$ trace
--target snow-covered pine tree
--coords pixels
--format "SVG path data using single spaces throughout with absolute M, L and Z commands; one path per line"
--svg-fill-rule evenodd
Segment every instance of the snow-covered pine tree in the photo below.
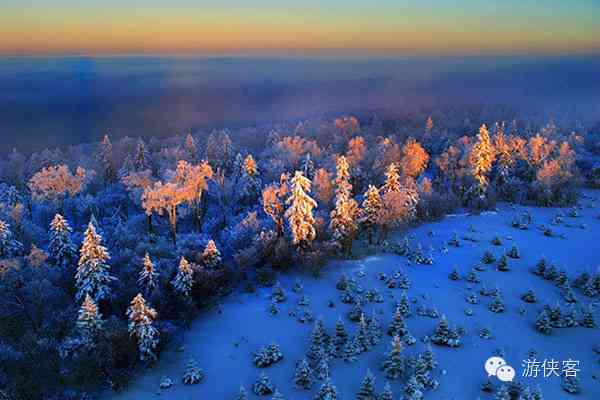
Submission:
M 59 214 L 56 214 L 51 222 L 50 227 L 51 233 L 50 238 L 49 251 L 51 259 L 54 265 L 65 267 L 69 266 L 75 261 L 77 252 L 76 247 L 72 241 L 71 236 L 72 230 L 65 218 Z
M 375 378 L 369 369 L 366 374 L 362 382 L 357 395 L 356 400 L 378 400 L 375 392 Z
M 196 163 L 198 160 L 198 152 L 197 147 L 195 141 L 193 137 L 189 132 L 185 140 L 184 146 L 185 154 L 185 158 L 188 162 L 192 163 Z
M 430 344 L 427 344 L 425 351 L 422 355 L 422 357 L 426 365 L 428 370 L 431 371 L 438 367 L 438 363 L 436 359 L 432 348 Z
M 246 205 L 254 205 L 256 201 L 261 193 L 262 183 L 259 174 L 257 164 L 253 157 L 249 153 L 243 161 L 237 196 L 241 204 Z
M 338 393 L 337 389 L 333 384 L 330 378 L 327 378 L 314 397 L 314 400 L 338 400 Z
M 155 267 L 147 251 L 143 259 L 143 265 L 141 270 L 139 274 L 138 283 L 142 288 L 147 295 L 156 287 L 158 274 L 155 269 Z
M 471 152 L 469 155 L 469 164 L 471 169 L 471 173 L 477 184 L 477 194 L 480 196 L 485 196 L 488 185 L 488 180 L 487 176 L 491 170 L 495 157 L 495 150 L 490 138 L 488 129 L 485 124 L 480 127 L 477 141 L 473 147 Z
M 358 206 L 356 202 L 352 197 L 352 186 L 350 182 L 350 178 L 349 165 L 345 156 L 338 156 L 336 162 L 337 173 L 335 181 L 335 207 L 330 216 L 330 229 L 332 233 L 332 237 L 336 240 L 343 253 L 347 255 L 351 255 L 352 241 L 356 235 L 357 229 L 356 217 L 358 216 Z
M 413 374 L 408 381 L 405 387 L 404 394 L 404 400 L 423 400 L 422 386 L 417 381 L 415 376 Z
M 0 220 L 0 258 L 12 257 L 13 256 L 22 249 L 22 244 L 14 238 L 14 237 L 9 224 L 2 220 Z
M 110 268 L 107 262 L 110 258 L 108 251 L 102 244 L 102 238 L 96 231 L 94 224 L 90 222 L 84 234 L 84 238 L 82 246 L 80 250 L 80 257 L 76 277 L 76 288 L 77 286 L 76 300 L 82 300 L 88 293 L 96 302 L 101 300 L 110 298 L 111 294 L 109 284 L 115 279 L 110 273 Z
M 325 329 L 322 319 L 318 318 L 315 322 L 315 324 L 311 333 L 309 349 L 307 352 L 307 357 L 314 362 L 318 361 L 322 352 L 326 352 L 326 348 L 328 340 L 328 336 Z
M 307 360 L 303 359 L 296 363 L 295 371 L 293 379 L 294 385 L 298 388 L 307 390 L 311 390 L 314 380 L 313 373 Z
M 319 354 L 317 363 L 313 371 L 316 378 L 320 380 L 323 380 L 329 377 L 330 373 L 329 364 L 329 358 L 324 349 Z
M 315 174 L 315 168 L 314 163 L 311 158 L 310 152 L 307 152 L 301 163 L 301 169 L 303 173 L 307 178 L 312 180 Z
M 97 157 L 97 159 L 101 166 L 104 178 L 106 182 L 112 182 L 116 176 L 116 172 L 113 166 L 112 157 L 112 145 L 108 134 L 105 134 L 102 141 L 99 146 Z
M 274 393 L 274 387 L 269 377 L 262 371 L 257 381 L 253 385 L 253 391 L 257 396 L 262 396 Z
M 150 169 L 149 154 L 146 148 L 144 141 L 140 138 L 137 143 L 135 155 L 133 159 L 133 164 L 135 171 L 139 172 Z
M 246 400 L 248 399 L 247 392 L 244 386 L 242 385 L 241 385 L 237 396 L 236 396 L 235 400 Z
M 294 176 L 291 181 L 291 193 L 286 202 L 289 206 L 285 214 L 292 231 L 293 243 L 300 248 L 308 247 L 315 238 L 316 234 L 314 226 L 315 220 L 313 214 L 313 209 L 317 207 L 317 203 L 309 195 L 311 188 L 311 182 L 303 175 L 301 171 L 296 171 Z
M 402 355 L 402 351 L 403 349 L 401 340 L 399 336 L 395 336 L 391 343 L 391 348 L 387 354 L 384 362 L 382 368 L 386 374 L 389 379 L 396 379 L 402 376 L 405 372 L 405 361 Z
M 156 357 L 155 350 L 159 342 L 159 333 L 153 324 L 158 314 L 154 309 L 147 305 L 145 300 L 140 292 L 132 301 L 127 311 L 129 322 L 128 326 L 130 335 L 136 337 L 141 361 L 156 361 Z
M 414 373 L 417 380 L 420 383 L 422 387 L 429 389 L 434 389 L 439 386 L 439 382 L 432 377 L 428 366 L 427 362 L 421 354 L 416 360 Z
M 362 203 L 362 207 L 363 211 L 361 220 L 361 224 L 367 233 L 369 244 L 371 244 L 374 232 L 376 228 L 382 205 L 381 197 L 379 193 L 379 189 L 373 185 L 369 185 L 367 190 L 364 194 L 364 199 Z
M 362 313 L 360 317 L 359 324 L 356 336 L 359 347 L 361 352 L 366 352 L 370 350 L 371 346 L 370 336 L 364 313 Z
M 87 344 L 93 345 L 96 336 L 102 327 L 102 317 L 98 310 L 98 308 L 96 304 L 89 294 L 86 294 L 86 296 L 79 311 L 78 318 L 76 324 L 80 335 Z
M 184 297 L 189 297 L 193 284 L 193 275 L 194 271 L 191 266 L 189 262 L 182 256 L 179 264 L 178 271 L 171 283 L 175 290 L 179 293 Z
M 200 383 L 204 378 L 204 373 L 202 369 L 198 365 L 194 358 L 190 358 L 187 365 L 183 376 L 182 377 L 182 382 L 187 385 L 192 385 Z
M 349 339 L 348 334 L 345 328 L 342 318 L 339 316 L 335 326 L 335 334 L 333 340 L 334 347 L 336 356 L 338 357 L 342 357 L 345 346 Z
M 386 382 L 383 392 L 379 395 L 378 400 L 394 400 L 394 396 L 390 385 L 389 382 Z
M 215 243 L 211 238 L 208 242 L 204 250 L 202 255 L 202 259 L 203 265 L 210 269 L 216 268 L 220 265 L 221 261 L 221 253 L 217 248 Z
M 399 192 L 402 190 L 402 186 L 400 182 L 400 176 L 397 165 L 395 163 L 391 163 L 388 167 L 385 173 L 386 180 L 380 191 L 381 193 L 394 192 Z
M 272 400 L 284 400 L 284 398 L 282 394 L 276 389 L 275 389 L 274 393 L 271 399 Z
M 383 335 L 382 326 L 374 308 L 372 314 L 367 322 L 367 326 L 369 334 L 369 338 L 371 345 L 375 346 L 375 345 L 379 344 L 381 340 Z

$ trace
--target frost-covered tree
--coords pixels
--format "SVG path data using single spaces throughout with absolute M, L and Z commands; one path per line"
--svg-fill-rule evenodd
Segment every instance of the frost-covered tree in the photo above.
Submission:
M 252 155 L 247 155 L 243 162 L 242 172 L 237 191 L 237 195 L 240 203 L 246 205 L 254 205 L 258 197 L 261 193 L 262 184 L 256 162 Z
M 293 243 L 300 248 L 304 248 L 309 246 L 311 242 L 315 239 L 316 233 L 314 226 L 315 220 L 313 214 L 313 209 L 317 207 L 317 203 L 308 194 L 311 190 L 311 182 L 303 175 L 301 171 L 296 171 L 294 176 L 291 181 L 291 192 L 289 197 L 286 202 L 289 206 L 285 214 L 292 231 Z
M 334 190 L 332 182 L 332 174 L 323 168 L 319 168 L 315 173 L 312 182 L 313 191 L 317 200 L 320 204 L 326 208 L 329 206 L 334 195 Z
M 404 400 L 421 400 L 424 398 L 422 390 L 423 389 L 417 380 L 415 376 L 411 376 L 407 383 L 405 387 L 404 394 Z
M 257 381 L 253 385 L 253 391 L 256 395 L 261 396 L 267 395 L 273 393 L 275 389 L 269 377 L 262 371 Z
M 140 138 L 137 143 L 136 148 L 135 155 L 132 160 L 135 171 L 142 171 L 150 169 L 150 159 L 149 154 L 146 148 L 144 141 Z
M 358 392 L 356 399 L 359 400 L 377 400 L 375 389 L 375 378 L 369 369 L 367 371 L 365 377 L 364 377 Z
M 343 321 L 341 317 L 339 317 L 336 323 L 335 328 L 335 334 L 333 338 L 333 343 L 336 356 L 341 357 L 343 356 L 343 352 L 346 345 L 349 339 L 349 336 L 345 328 Z
M 156 287 L 158 274 L 152 261 L 147 251 L 143 259 L 143 263 L 142 268 L 139 274 L 138 283 L 147 294 L 151 293 L 152 290 Z
M 140 292 L 132 301 L 127 311 L 129 322 L 128 328 L 131 336 L 137 339 L 141 361 L 155 361 L 157 357 L 155 353 L 156 348 L 159 342 L 159 331 L 153 326 L 157 316 L 157 312 L 146 304 L 147 303 Z
M 394 400 L 394 397 L 391 386 L 390 386 L 389 382 L 386 382 L 383 392 L 379 395 L 378 400 Z
M 336 195 L 335 202 L 335 207 L 330 216 L 330 228 L 333 238 L 338 244 L 345 255 L 351 255 L 352 243 L 356 234 L 357 228 L 356 218 L 358 214 L 358 207 L 356 202 L 352 197 L 352 186 L 350 183 L 350 178 L 349 165 L 345 156 L 339 156 L 336 161 L 337 173 L 335 184 L 335 191 Z
M 177 273 L 171 283 L 175 290 L 183 296 L 187 298 L 190 294 L 193 284 L 193 275 L 194 271 L 192 267 L 185 257 L 182 256 L 179 264 Z
M 72 241 L 71 236 L 72 230 L 67 221 L 62 215 L 56 214 L 51 222 L 50 226 L 51 236 L 50 234 L 49 253 L 52 261 L 54 265 L 66 267 L 75 261 L 77 252 L 75 244 Z
M 204 373 L 202 369 L 198 365 L 194 358 L 190 358 L 189 360 L 182 378 L 182 382 L 187 385 L 192 385 L 200 383 L 204 378 Z
M 208 241 L 208 242 L 202 254 L 202 261 L 203 265 L 209 268 L 213 269 L 219 266 L 221 262 L 221 254 L 216 245 L 212 239 Z
M 113 148 L 108 134 L 105 134 L 103 138 L 98 147 L 98 152 L 96 156 L 102 170 L 103 176 L 106 182 L 111 182 L 115 179 L 116 175 L 116 171 L 113 165 Z
M 316 319 L 310 338 L 309 351 L 308 349 L 307 355 L 312 361 L 316 361 L 320 358 L 321 354 L 325 353 L 327 349 L 328 336 L 323 323 L 322 319 Z
M 313 373 L 307 360 L 303 359 L 296 363 L 296 365 L 293 379 L 294 385 L 298 388 L 307 390 L 311 390 L 314 380 Z
M 314 177 L 315 172 L 315 168 L 314 163 L 311 157 L 310 152 L 307 152 L 301 163 L 301 170 L 303 173 L 306 178 L 311 179 Z
M 185 158 L 188 162 L 192 163 L 196 163 L 198 160 L 198 150 L 195 141 L 193 137 L 189 132 L 185 140 L 184 146 L 185 154 Z
M 243 385 L 239 387 L 240 388 L 236 397 L 235 400 L 247 400 L 248 398 L 247 391 Z
M 425 129 L 425 133 L 426 135 L 430 135 L 434 128 L 434 122 L 431 116 L 429 116 L 426 121 Z
M 110 283 L 115 279 L 110 272 L 110 267 L 107 263 L 110 259 L 109 251 L 102 244 L 102 237 L 97 233 L 94 224 L 90 221 L 84 235 L 84 239 L 80 251 L 80 256 L 76 276 L 76 286 L 77 288 L 76 299 L 81 300 L 88 294 L 97 302 L 111 297 Z
M 76 324 L 79 333 L 83 340 L 90 345 L 94 343 L 94 340 L 102 328 L 102 317 L 98 310 L 97 304 L 94 301 L 87 293 L 79 311 L 78 318 Z
M 397 165 L 395 163 L 391 163 L 388 167 L 385 173 L 386 180 L 384 184 L 381 189 L 381 193 L 394 192 L 399 192 L 403 189 L 400 180 L 400 176 Z
M 65 197 L 72 197 L 81 192 L 86 184 L 86 178 L 90 175 L 83 167 L 78 167 L 75 174 L 72 174 L 67 165 L 58 165 L 56 166 L 49 166 L 34 174 L 28 182 L 28 186 L 31 192 L 32 199 L 36 201 L 47 201 L 53 203 L 62 210 Z
M 330 378 L 327 378 L 314 397 L 314 400 L 338 400 L 338 393 L 337 389 L 333 384 Z
M 13 256 L 22 249 L 22 244 L 14 238 L 14 237 L 9 224 L 2 220 L 0 220 L 0 258 L 11 257 Z
M 280 183 L 267 186 L 262 193 L 262 202 L 264 211 L 273 221 L 275 223 L 277 236 L 282 237 L 284 233 L 285 209 L 285 197 L 287 196 L 289 189 L 287 181 L 287 174 L 282 174 L 280 178 Z
M 180 187 L 174 183 L 169 183 L 155 182 L 152 186 L 145 189 L 142 195 L 142 205 L 146 214 L 150 218 L 154 212 L 160 215 L 167 214 L 171 230 L 171 237 L 174 243 L 176 243 L 177 237 L 177 209 L 179 205 L 185 202 L 185 198 Z
M 382 200 L 378 190 L 374 185 L 369 185 L 367 190 L 364 195 L 364 199 L 362 203 L 362 209 L 363 211 L 361 220 L 361 224 L 367 233 L 369 244 L 371 244 L 375 228 L 376 228 L 382 205 Z
M 386 375 L 390 379 L 396 379 L 400 377 L 404 374 L 405 370 L 405 361 L 402 355 L 402 351 L 403 349 L 401 340 L 399 336 L 395 336 L 391 343 L 391 348 L 387 354 L 382 367 Z
M 415 179 L 426 169 L 429 159 L 429 155 L 425 149 L 413 138 L 409 138 L 402 148 L 402 157 L 400 163 L 400 167 L 403 175 Z
M 469 156 L 469 165 L 471 169 L 471 173 L 477 183 L 477 189 L 480 196 L 485 195 L 488 185 L 488 175 L 491 170 L 496 155 L 494 147 L 489 135 L 486 125 L 482 125 L 479 130 L 478 139 L 474 145 Z

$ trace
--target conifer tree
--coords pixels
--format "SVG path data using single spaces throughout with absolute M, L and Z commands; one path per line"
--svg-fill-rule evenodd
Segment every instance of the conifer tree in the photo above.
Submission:
M 51 259 L 54 265 L 65 267 L 68 266 L 75 261 L 77 252 L 76 248 L 71 238 L 72 230 L 65 218 L 59 214 L 56 214 L 53 219 L 50 225 L 51 234 L 50 239 L 49 250 Z
M 186 158 L 187 161 L 192 163 L 196 163 L 198 160 L 198 152 L 196 144 L 194 139 L 192 135 L 188 133 L 186 137 L 185 143 L 184 146 Z
M 293 379 L 294 385 L 298 388 L 308 390 L 310 390 L 314 382 L 313 373 L 307 360 L 303 359 L 296 363 L 295 371 Z
M 204 265 L 208 268 L 214 269 L 220 265 L 221 261 L 221 253 L 217 248 L 215 243 L 213 240 L 209 240 L 203 252 L 202 257 L 202 261 Z
M 276 389 L 273 395 L 271 400 L 284 400 L 284 398 L 282 394 Z
M 313 209 L 317 207 L 316 203 L 309 195 L 311 187 L 311 182 L 303 175 L 301 171 L 296 171 L 294 177 L 291 182 L 291 193 L 286 202 L 289 206 L 285 214 L 292 231 L 293 243 L 300 248 L 308 247 L 315 238 L 316 234 L 314 226 L 315 220 L 313 214 Z
M 262 396 L 274 393 L 274 387 L 269 377 L 263 372 L 261 372 L 260 376 L 253 386 L 253 392 L 257 395 Z
M 311 158 L 310 152 L 307 152 L 305 156 L 302 161 L 301 168 L 302 171 L 305 177 L 312 180 L 315 175 L 315 168 L 314 163 Z
M 135 171 L 139 172 L 151 169 L 150 168 L 149 159 L 149 155 L 146 149 L 146 146 L 143 140 L 140 138 L 137 143 L 135 156 L 133 160 L 133 164 Z
M 386 374 L 389 379 L 396 379 L 400 377 L 404 374 L 405 370 L 405 363 L 404 359 L 402 355 L 402 345 L 400 337 L 395 336 L 391 343 L 391 348 L 387 354 L 384 362 L 382 367 Z
M 336 323 L 335 330 L 335 335 L 333 339 L 333 342 L 336 356 L 341 357 L 345 346 L 349 339 L 348 335 L 341 317 L 339 317 Z
M 395 163 L 391 163 L 388 167 L 385 173 L 386 180 L 384 184 L 381 189 L 381 192 L 384 194 L 390 192 L 399 192 L 402 190 L 402 186 L 400 182 L 400 177 L 397 165 Z
M 407 383 L 405 387 L 405 392 L 404 390 L 405 395 L 404 400 L 423 400 L 422 386 L 418 382 L 415 376 L 411 376 Z
M 99 146 L 99 149 L 97 157 L 103 171 L 103 176 L 106 182 L 112 182 L 116 176 L 116 172 L 113 166 L 112 155 L 112 145 L 108 134 L 105 134 Z
M 369 369 L 367 371 L 365 377 L 364 377 L 358 392 L 356 399 L 359 400 L 378 400 L 375 391 L 375 378 Z
M 337 389 L 333 384 L 330 378 L 327 378 L 316 394 L 313 400 L 338 400 L 338 393 Z
M 390 385 L 389 382 L 386 382 L 383 392 L 379 395 L 378 400 L 394 400 L 394 396 Z
M 488 180 L 487 176 L 491 170 L 495 157 L 495 150 L 491 141 L 486 125 L 482 125 L 479 130 L 478 139 L 473 148 L 469 156 L 469 162 L 471 169 L 471 173 L 477 183 L 477 188 L 480 196 L 484 196 L 487 190 L 488 184 Z
M 178 271 L 175 277 L 171 283 L 177 292 L 181 294 L 184 297 L 189 297 L 193 284 L 193 275 L 194 271 L 189 262 L 182 256 L 179 264 Z
M 158 274 L 155 269 L 155 267 L 147 251 L 143 260 L 143 265 L 141 270 L 139 274 L 138 282 L 147 295 L 156 287 Z
M 102 327 L 102 317 L 98 310 L 98 307 L 88 293 L 85 298 L 80 309 L 76 325 L 82 338 L 83 338 L 86 343 L 93 344 L 96 336 Z
M 341 248 L 343 253 L 347 255 L 351 255 L 352 242 L 356 234 L 357 229 L 356 218 L 358 214 L 358 207 L 356 202 L 352 197 L 352 186 L 350 182 L 350 178 L 349 165 L 345 156 L 338 156 L 336 162 L 337 175 L 335 181 L 335 207 L 330 216 L 330 225 L 329 227 L 332 232 L 332 237 L 337 241 Z
M 115 279 L 110 273 L 110 268 L 107 262 L 110 258 L 108 251 L 102 244 L 102 238 L 96 231 L 94 224 L 90 222 L 84 234 L 84 240 L 80 252 L 80 257 L 76 274 L 77 300 L 81 300 L 88 294 L 96 301 L 110 298 L 111 293 L 109 285 Z
M 140 292 L 132 301 L 127 311 L 127 315 L 129 320 L 129 334 L 137 339 L 141 361 L 155 361 L 156 357 L 155 350 L 159 342 L 159 333 L 153 324 L 157 316 L 157 312 L 152 308 L 147 305 L 145 300 Z
M 22 244 L 14 238 L 9 224 L 2 220 L 0 220 L 0 258 L 11 257 L 13 256 L 22 249 Z
M 363 212 L 361 222 L 367 233 L 369 244 L 372 243 L 373 234 L 377 224 L 382 205 L 382 200 L 378 190 L 374 185 L 370 185 L 364 195 L 364 199 L 362 203 Z
M 360 316 L 359 324 L 356 337 L 357 338 L 357 342 L 362 353 L 363 352 L 367 352 L 371 347 L 370 335 L 364 314 L 363 312 Z
M 194 358 L 190 358 L 186 367 L 186 369 L 182 378 L 182 382 L 187 385 L 192 385 L 200 383 L 204 378 L 204 373 L 202 369 L 198 365 Z
M 247 392 L 244 386 L 242 385 L 239 390 L 238 395 L 237 395 L 235 400 L 246 400 L 248 399 Z
M 326 352 L 326 348 L 328 339 L 322 319 L 317 319 L 311 333 L 309 349 L 307 353 L 308 358 L 315 362 L 319 360 L 321 354 Z
M 281 174 L 280 179 L 280 184 L 273 184 L 266 187 L 262 193 L 262 203 L 264 212 L 272 219 L 275 224 L 277 237 L 282 237 L 284 234 L 284 228 L 285 212 L 284 203 L 289 189 L 287 181 L 287 174 Z

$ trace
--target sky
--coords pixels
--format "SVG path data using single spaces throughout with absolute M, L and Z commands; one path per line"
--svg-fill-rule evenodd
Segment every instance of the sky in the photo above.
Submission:
M 0 7 L 0 55 L 88 54 L 92 55 L 111 54 L 304 55 L 367 55 L 442 54 L 539 53 L 543 54 L 600 52 L 600 0 L 416 0 L 344 0 L 221 0 L 217 1 L 195 0 L 2 0 Z

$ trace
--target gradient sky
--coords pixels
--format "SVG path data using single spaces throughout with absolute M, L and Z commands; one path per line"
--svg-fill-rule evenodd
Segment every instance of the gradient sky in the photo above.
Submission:
M 308 0 L 298 1 L 276 0 L 52 0 L 2 0 L 0 7 L 0 54 L 125 54 L 156 53 L 329 55 L 333 54 L 370 55 L 497 53 L 571 53 L 600 51 L 600 0 L 418 0 L 414 1 L 396 0 Z

